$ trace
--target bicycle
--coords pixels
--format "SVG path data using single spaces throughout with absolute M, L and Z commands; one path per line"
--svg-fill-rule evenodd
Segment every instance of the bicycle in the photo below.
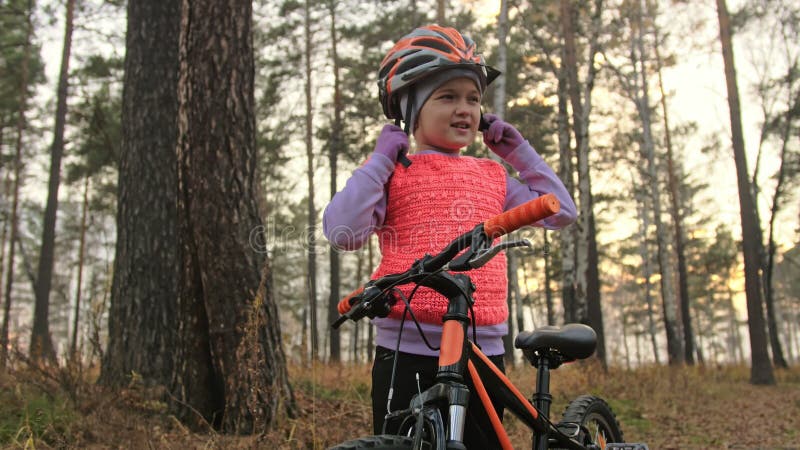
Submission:
M 596 333 L 584 324 L 568 324 L 562 327 L 544 326 L 532 332 L 523 331 L 515 338 L 515 347 L 521 349 L 526 359 L 537 369 L 536 390 L 531 401 L 527 399 L 469 338 L 469 316 L 475 287 L 464 272 L 481 267 L 503 250 L 531 245 L 526 239 L 493 244 L 494 240 L 523 226 L 530 225 L 558 212 L 560 205 L 555 196 L 547 194 L 492 218 L 456 238 L 435 256 L 427 254 L 402 273 L 392 274 L 370 281 L 343 299 L 338 305 L 340 317 L 331 327 L 338 328 L 346 321 L 386 316 L 397 299 L 391 292 L 395 286 L 412 283 L 433 289 L 448 299 L 448 309 L 444 316 L 437 375 L 433 386 L 417 394 L 407 408 L 387 413 L 386 420 L 398 420 L 401 424 L 398 433 L 363 437 L 336 445 L 333 449 L 466 449 L 462 442 L 467 406 L 471 394 L 464 382 L 466 375 L 472 378 L 478 399 L 484 406 L 503 449 L 513 448 L 489 397 L 501 400 L 507 409 L 533 430 L 532 449 L 539 450 L 553 448 L 576 449 L 617 449 L 646 450 L 648 445 L 624 443 L 621 427 L 608 403 L 596 396 L 581 395 L 569 404 L 560 422 L 554 425 L 549 419 L 552 396 L 549 391 L 550 372 L 565 363 L 590 357 L 596 349 Z M 414 293 L 405 302 L 408 311 Z

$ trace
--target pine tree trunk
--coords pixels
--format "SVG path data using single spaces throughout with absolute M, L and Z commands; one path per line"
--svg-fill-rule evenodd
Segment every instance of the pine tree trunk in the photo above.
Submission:
M 331 174 L 330 194 L 332 199 L 337 191 L 337 161 L 342 143 L 343 122 L 342 117 L 343 109 L 340 79 L 340 66 L 337 48 L 336 9 L 336 1 L 329 0 L 328 5 L 330 13 L 331 51 L 331 55 L 333 62 L 334 92 L 334 119 L 332 125 L 329 156 L 329 162 Z M 340 299 L 340 260 L 338 251 L 331 246 L 329 250 L 330 258 L 330 294 L 328 304 L 328 324 L 332 324 L 338 317 L 338 311 L 337 306 Z M 340 337 L 339 330 L 329 326 L 330 361 L 340 361 Z
M 15 154 L 13 162 L 14 179 L 12 190 L 12 203 L 9 217 L 10 227 L 10 233 L 4 299 L 2 330 L 0 330 L 0 368 L 6 367 L 9 347 L 9 328 L 15 265 L 15 244 L 19 230 L 19 221 L 18 212 L 21 181 L 23 136 L 27 126 L 26 114 L 28 102 L 28 89 L 30 66 L 31 41 L 33 34 L 32 16 L 33 12 L 33 2 L 29 0 L 25 14 L 26 26 L 26 33 L 20 70 L 20 79 L 17 122 L 16 127 Z
M 117 237 L 110 299 L 107 349 L 103 358 L 100 382 L 112 386 L 127 386 L 134 371 L 147 383 L 168 386 L 172 378 L 176 340 L 177 302 L 180 272 L 180 263 L 177 246 L 177 169 L 176 148 L 178 137 L 177 111 L 178 47 L 180 28 L 180 0 L 132 0 L 128 2 L 124 85 L 122 103 L 122 137 L 118 184 Z
M 686 238 L 683 223 L 684 219 L 681 210 L 682 201 L 678 187 L 678 169 L 675 165 L 667 103 L 662 74 L 662 62 L 659 49 L 660 43 L 658 29 L 654 24 L 655 40 L 656 44 L 654 50 L 656 59 L 659 89 L 661 98 L 660 102 L 663 116 L 666 148 L 667 152 L 668 181 L 671 204 L 670 211 L 675 229 L 675 252 L 677 259 L 679 300 L 683 330 L 683 337 L 684 359 L 687 364 L 693 365 L 695 352 L 694 335 L 692 325 L 692 315 L 688 287 L 688 275 L 685 244 Z
M 573 123 L 577 152 L 580 214 L 578 220 L 578 233 L 580 237 L 577 243 L 576 309 L 581 312 L 578 317 L 579 321 L 590 324 L 597 334 L 597 357 L 605 367 L 607 363 L 606 358 L 603 320 L 601 307 L 597 244 L 589 163 L 589 118 L 591 110 L 591 97 L 596 71 L 593 61 L 598 50 L 598 40 L 597 29 L 602 7 L 602 1 L 595 1 L 592 21 L 593 28 L 587 61 L 588 73 L 582 100 L 578 75 L 574 25 L 573 18 L 574 11 L 569 0 L 561 0 L 561 17 L 564 42 L 569 92 L 573 115 Z
M 644 280 L 644 292 L 645 302 L 647 306 L 648 326 L 648 334 L 650 338 L 653 353 L 656 364 L 660 364 L 660 359 L 656 336 L 656 329 L 655 325 L 653 300 L 651 292 L 651 284 L 650 280 L 652 276 L 651 261 L 647 235 L 647 231 L 649 227 L 650 208 L 648 206 L 645 195 L 637 188 L 635 195 L 638 204 L 637 213 L 641 220 L 640 231 L 639 235 L 640 239 L 639 251 L 642 262 L 642 273 Z
M 730 18 L 725 0 L 717 0 L 717 9 L 724 66 L 731 124 L 732 142 L 739 194 L 741 223 L 743 240 L 742 245 L 745 274 L 745 288 L 751 349 L 752 364 L 750 381 L 754 384 L 775 384 L 775 379 L 769 358 L 768 343 L 766 334 L 762 304 L 762 288 L 759 273 L 761 262 L 759 249 L 763 244 L 761 229 L 756 219 L 756 207 L 747 170 L 747 164 L 741 120 L 741 113 L 733 52 Z
M 792 131 L 792 120 L 787 117 L 782 124 L 780 160 L 774 192 L 768 229 L 768 241 L 765 268 L 762 275 L 764 285 L 765 303 L 767 311 L 767 320 L 774 365 L 781 368 L 788 368 L 788 364 L 783 354 L 783 348 L 779 337 L 774 294 L 773 283 L 775 257 L 777 249 L 774 233 L 776 219 L 782 204 L 788 167 L 791 163 L 790 158 L 789 142 Z M 784 80 L 787 85 L 792 86 L 796 79 L 796 70 L 793 68 L 788 70 Z M 790 91 L 788 102 L 793 102 Z
M 80 321 L 80 314 L 83 272 L 85 260 L 85 241 L 87 225 L 88 199 L 89 185 L 89 177 L 85 176 L 80 231 L 78 264 L 76 286 L 75 307 L 73 320 L 72 335 L 70 347 L 70 358 L 75 358 L 77 355 L 77 340 Z
M 36 298 L 30 348 L 31 360 L 55 362 L 56 355 L 49 329 L 49 300 L 52 282 L 54 259 L 56 221 L 58 205 L 58 195 L 61 173 L 61 161 L 64 149 L 64 137 L 67 108 L 69 73 L 69 64 L 71 49 L 75 0 L 66 0 L 65 29 L 57 93 L 55 124 L 53 137 L 47 199 L 43 220 L 42 240 L 36 282 Z
M 367 351 L 368 362 L 372 364 L 374 357 L 375 346 L 374 343 L 374 327 L 371 322 L 368 322 Z M 368 239 L 368 266 L 370 270 L 374 269 L 374 254 L 373 239 Z
M 508 6 L 506 0 L 501 0 L 496 33 L 498 41 L 496 68 L 502 73 L 493 83 L 494 88 L 493 111 L 500 119 L 504 119 L 506 110 L 506 82 L 505 75 L 507 63 Z M 507 320 L 508 332 L 503 338 L 506 364 L 514 366 L 514 352 L 513 339 L 515 334 L 514 311 L 514 295 L 519 293 L 518 281 L 516 274 L 518 265 L 516 255 L 511 251 L 507 255 L 507 302 L 508 316 Z M 502 160 L 492 153 L 491 157 L 502 164 Z M 516 313 L 520 315 L 520 310 L 516 308 Z M 519 297 L 515 300 L 519 303 Z
M 310 323 L 311 357 L 313 361 L 318 360 L 319 356 L 317 312 L 316 261 L 316 218 L 314 172 L 313 132 L 312 85 L 311 52 L 311 9 L 309 0 L 305 0 L 305 7 L 305 91 L 306 103 L 305 136 L 307 167 L 308 203 L 307 234 L 307 287 Z
M 582 117 L 578 76 L 577 69 L 577 51 L 575 43 L 573 17 L 574 12 L 570 0 L 560 0 L 560 16 L 562 29 L 564 70 L 566 78 L 565 83 L 566 97 L 572 107 L 572 128 L 575 133 L 579 179 L 579 185 L 581 181 L 580 169 L 584 162 L 580 150 L 582 142 L 581 127 L 580 121 Z M 574 294 L 570 310 L 566 315 L 566 322 L 576 322 L 587 323 L 586 290 L 587 242 L 585 238 L 587 226 L 586 221 L 586 207 L 589 203 L 579 188 L 578 205 L 580 211 L 575 233 L 575 265 Z M 569 115 L 566 119 L 569 125 Z M 566 162 L 562 158 L 562 165 Z M 565 257 L 569 255 L 565 253 Z
M 555 325 L 555 314 L 552 290 L 551 289 L 551 266 L 550 262 L 551 258 L 550 248 L 550 244 L 548 236 L 548 231 L 543 229 L 544 250 L 543 254 L 544 264 L 544 276 L 545 278 L 544 285 L 547 314 L 547 325 L 551 326 Z
M 436 5 L 437 5 L 436 14 L 436 22 L 440 25 L 446 25 L 446 0 L 437 0 Z
M 632 61 L 634 67 L 638 66 L 637 92 L 634 93 L 636 106 L 642 125 L 642 153 L 645 158 L 644 162 L 647 169 L 647 179 L 652 200 L 654 222 L 656 229 L 657 253 L 661 278 L 660 282 L 663 306 L 663 316 L 667 339 L 668 358 L 671 365 L 683 363 L 683 351 L 678 331 L 676 299 L 674 293 L 672 267 L 667 239 L 669 233 L 661 217 L 661 196 L 655 158 L 655 146 L 652 135 L 646 53 L 645 54 L 643 41 L 644 37 L 642 10 L 640 1 L 637 16 L 637 25 L 638 35 L 634 39 L 636 47 L 632 49 L 632 55 L 638 54 L 638 61 Z
M 566 66 L 562 64 L 557 71 L 558 81 L 558 114 L 557 118 L 559 153 L 559 177 L 570 196 L 574 197 L 574 173 L 572 161 L 571 136 L 569 129 L 568 104 L 568 86 Z M 560 233 L 562 286 L 561 291 L 565 323 L 573 323 L 578 321 L 576 303 L 576 288 L 575 284 L 576 268 L 576 249 L 577 225 L 573 224 L 562 229 Z
M 191 423 L 208 422 L 228 432 L 249 433 L 261 432 L 285 414 L 294 415 L 294 403 L 281 342 L 280 322 L 272 291 L 271 272 L 264 253 L 252 247 L 249 240 L 252 233 L 263 228 L 257 205 L 254 80 L 254 59 L 252 33 L 252 2 L 241 0 L 222 3 L 211 0 L 184 0 L 182 4 L 179 46 L 178 113 L 178 237 L 181 271 L 178 300 L 178 341 L 172 389 L 173 407 L 177 416 Z

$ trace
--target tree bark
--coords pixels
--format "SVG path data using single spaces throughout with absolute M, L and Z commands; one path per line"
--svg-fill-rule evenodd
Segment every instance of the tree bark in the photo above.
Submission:
M 337 164 L 338 156 L 341 150 L 343 125 L 342 115 L 344 107 L 342 101 L 342 97 L 340 77 L 340 66 L 337 45 L 338 38 L 336 26 L 336 1 L 329 0 L 328 5 L 330 13 L 331 55 L 333 66 L 334 88 L 334 115 L 331 132 L 329 162 L 331 174 L 330 189 L 331 199 L 337 193 L 337 178 L 338 172 Z M 340 260 L 338 251 L 331 246 L 329 250 L 330 258 L 330 294 L 328 304 L 328 324 L 332 324 L 338 318 L 338 310 L 337 306 L 340 299 Z M 329 340 L 330 360 L 339 362 L 341 358 L 340 351 L 340 331 L 329 326 Z
M 579 321 L 590 324 L 597 334 L 597 356 L 605 368 L 607 364 L 606 358 L 603 320 L 601 306 L 595 221 L 593 210 L 593 198 L 589 165 L 589 117 L 591 109 L 591 97 L 596 71 L 594 64 L 594 58 L 598 50 L 597 33 L 602 4 L 600 0 L 595 1 L 592 22 L 592 32 L 587 60 L 588 73 L 582 97 L 578 76 L 577 60 L 573 16 L 574 12 L 570 0 L 560 0 L 562 28 L 564 41 L 568 83 L 568 90 L 572 108 L 573 123 L 577 152 L 580 214 L 578 219 L 577 270 L 576 309 L 581 312 L 578 316 Z
M 178 416 L 191 422 L 208 422 L 229 432 L 249 433 L 262 432 L 284 414 L 293 415 L 294 405 L 282 347 L 278 312 L 272 293 L 271 272 L 264 252 L 251 246 L 250 237 L 263 229 L 256 199 L 256 168 L 254 78 L 254 59 L 252 33 L 252 2 L 241 0 L 222 3 L 211 0 L 184 0 L 182 4 L 179 46 L 178 113 L 178 237 L 181 271 L 178 300 L 178 342 L 172 387 L 173 408 Z
M 684 219 L 680 209 L 682 203 L 678 186 L 678 169 L 675 164 L 666 96 L 662 74 L 662 60 L 660 54 L 660 37 L 658 33 L 658 29 L 653 19 L 653 28 L 655 35 L 655 42 L 654 51 L 656 59 L 661 109 L 662 109 L 667 155 L 668 181 L 671 204 L 670 211 L 675 229 L 674 234 L 678 274 L 678 293 L 683 331 L 683 337 L 684 359 L 687 364 L 693 365 L 695 348 L 693 330 L 691 317 L 692 317 L 688 287 L 688 275 L 685 244 L 686 238 L 683 223 Z
M 109 309 L 108 344 L 102 363 L 101 383 L 112 386 L 126 386 L 135 371 L 146 383 L 168 386 L 172 378 L 176 340 L 177 303 L 180 268 L 177 246 L 177 169 L 176 147 L 178 136 L 177 112 L 178 60 L 178 44 L 180 28 L 180 2 L 176 0 L 132 0 L 128 2 L 124 87 L 122 101 L 122 137 L 118 181 L 117 238 Z
M 638 3 L 635 29 L 639 31 L 633 38 L 631 54 L 635 55 L 632 61 L 634 68 L 639 67 L 634 73 L 637 77 L 633 84 L 638 87 L 632 92 L 642 126 L 642 153 L 645 159 L 646 175 L 652 200 L 654 222 L 656 229 L 657 254 L 661 278 L 660 282 L 663 306 L 663 316 L 667 339 L 667 348 L 670 365 L 682 364 L 684 355 L 678 331 L 677 316 L 677 308 L 673 285 L 673 275 L 669 247 L 667 240 L 669 232 L 666 228 L 661 217 L 661 196 L 655 160 L 655 146 L 652 135 L 652 125 L 650 110 L 648 72 L 646 54 L 644 48 L 644 26 L 642 2 Z
M 780 208 L 780 203 L 783 192 L 786 170 L 785 165 L 788 157 L 787 150 L 790 126 L 787 124 L 784 132 L 778 176 L 773 198 L 773 202 L 768 229 L 768 235 L 767 260 L 765 270 L 763 275 L 764 283 L 765 301 L 770 343 L 773 354 L 773 361 L 776 367 L 788 368 L 788 364 L 783 355 L 782 345 L 779 338 L 775 307 L 775 299 L 773 285 L 774 268 L 777 249 L 774 232 L 776 217 Z
M 788 174 L 792 165 L 789 144 L 793 130 L 793 121 L 792 112 L 787 111 L 783 121 L 778 121 L 781 125 L 781 139 L 780 162 L 777 174 L 777 178 L 773 196 L 768 227 L 768 238 L 765 267 L 762 275 L 763 279 L 765 300 L 770 343 L 772 350 L 774 366 L 782 368 L 788 368 L 788 364 L 783 354 L 783 348 L 779 338 L 773 284 L 775 261 L 777 246 L 775 240 L 775 225 L 779 211 L 781 210 Z M 790 67 L 782 81 L 788 86 L 787 105 L 797 101 L 792 97 L 798 93 L 791 91 L 795 83 L 797 75 L 796 67 Z M 795 117 L 798 112 L 794 112 Z
M 55 233 L 61 172 L 61 161 L 64 149 L 64 136 L 66 119 L 70 60 L 75 0 L 67 0 L 65 16 L 65 30 L 57 93 L 56 111 L 53 141 L 51 147 L 51 161 L 48 186 L 48 195 L 43 220 L 42 240 L 37 275 L 34 316 L 30 347 L 31 359 L 42 362 L 46 361 L 54 363 L 56 355 L 49 329 L 49 300 L 51 288 L 54 262 Z
M 2 329 L 0 333 L 0 368 L 6 367 L 9 347 L 9 326 L 14 276 L 15 254 L 15 243 L 17 239 L 19 224 L 18 210 L 19 204 L 19 194 L 21 185 L 22 153 L 23 137 L 27 124 L 25 115 L 28 102 L 28 85 L 29 81 L 31 42 L 33 31 L 33 27 L 31 18 L 33 13 L 33 2 L 29 0 L 25 16 L 26 24 L 26 35 L 23 47 L 23 53 L 20 71 L 19 101 L 16 129 L 15 154 L 13 162 L 14 177 L 11 209 L 9 218 L 10 226 L 10 234 L 5 288 Z
M 70 351 L 70 358 L 75 358 L 77 355 L 77 350 L 78 330 L 80 322 L 80 309 L 81 301 L 83 272 L 85 260 L 85 241 L 87 225 L 88 199 L 89 185 L 89 177 L 85 176 L 80 230 L 78 262 L 76 286 L 75 303 Z
M 493 95 L 493 112 L 501 119 L 505 119 L 506 107 L 506 83 L 505 74 L 507 67 L 508 6 L 506 0 L 501 0 L 497 26 L 497 36 L 498 42 L 496 67 L 502 74 L 494 81 Z M 508 316 L 507 320 L 508 332 L 503 338 L 506 363 L 513 366 L 515 362 L 513 340 L 515 326 L 514 315 L 515 309 L 517 315 L 521 315 L 521 309 L 514 307 L 516 295 L 516 304 L 520 304 L 517 271 L 517 256 L 510 251 L 507 255 L 507 302 Z M 502 160 L 492 153 L 491 157 L 502 164 Z
M 650 253 L 647 236 L 647 231 L 649 228 L 649 223 L 650 209 L 647 204 L 646 197 L 639 189 L 636 189 L 635 196 L 638 201 L 637 213 L 641 220 L 640 231 L 639 235 L 640 239 L 639 251 L 642 262 L 642 273 L 644 280 L 644 292 L 645 302 L 647 306 L 648 326 L 648 335 L 649 335 L 653 353 L 656 364 L 660 364 L 660 359 L 656 336 L 654 313 L 653 297 L 651 293 L 651 278 L 652 274 Z
M 313 130 L 312 85 L 311 52 L 312 48 L 311 37 L 311 6 L 309 0 L 305 0 L 305 21 L 304 25 L 305 37 L 305 95 L 306 103 L 305 136 L 307 167 L 308 203 L 307 216 L 307 286 L 310 322 L 311 354 L 311 360 L 319 359 L 317 311 L 316 260 L 316 219 L 314 169 Z
M 557 92 L 558 100 L 558 109 L 557 120 L 559 151 L 559 177 L 570 196 L 574 197 L 574 172 L 572 158 L 571 137 L 569 127 L 568 96 L 568 86 L 566 65 L 562 64 L 557 70 L 558 84 Z M 561 292 L 565 323 L 573 323 L 578 321 L 576 302 L 576 250 L 577 224 L 571 224 L 560 231 L 562 284 Z M 566 50 L 566 45 L 561 47 Z M 566 59 L 562 53 L 562 59 Z
M 742 250 L 744 258 L 745 290 L 748 315 L 748 326 L 750 337 L 752 366 L 750 381 L 754 384 L 774 384 L 775 380 L 769 356 L 762 304 L 762 288 L 759 273 L 761 262 L 759 249 L 763 242 L 761 230 L 756 220 L 755 210 L 756 206 L 749 180 L 741 119 L 741 112 L 733 51 L 730 19 L 725 0 L 717 0 L 717 9 L 724 66 L 731 124 L 732 144 L 738 184 L 742 233 Z
M 544 249 L 543 253 L 544 265 L 544 289 L 545 293 L 547 324 L 551 326 L 555 326 L 555 314 L 552 290 L 550 286 L 552 277 L 551 274 L 551 259 L 550 244 L 547 230 L 543 230 L 543 235 Z

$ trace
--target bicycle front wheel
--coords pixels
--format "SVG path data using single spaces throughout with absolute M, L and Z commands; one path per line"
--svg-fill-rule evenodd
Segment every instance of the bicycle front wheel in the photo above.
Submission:
M 601 398 L 589 395 L 582 395 L 571 402 L 566 409 L 558 428 L 574 425 L 579 427 L 576 439 L 585 445 L 594 444 L 603 450 L 608 443 L 624 443 L 621 427 L 609 405 Z
M 393 435 L 374 435 L 360 438 L 348 441 L 329 448 L 329 450 L 350 450 L 371 449 L 394 450 L 405 450 L 412 449 L 414 441 L 412 437 Z M 422 449 L 432 448 L 423 442 Z

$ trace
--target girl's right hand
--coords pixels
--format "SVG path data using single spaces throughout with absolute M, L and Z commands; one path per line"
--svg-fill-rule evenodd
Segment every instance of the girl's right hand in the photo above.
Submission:
M 400 127 L 390 124 L 386 124 L 383 128 L 378 138 L 374 149 L 374 153 L 382 154 L 388 158 L 394 163 L 398 160 L 398 155 L 402 152 L 408 151 L 409 145 L 409 140 L 408 136 Z

